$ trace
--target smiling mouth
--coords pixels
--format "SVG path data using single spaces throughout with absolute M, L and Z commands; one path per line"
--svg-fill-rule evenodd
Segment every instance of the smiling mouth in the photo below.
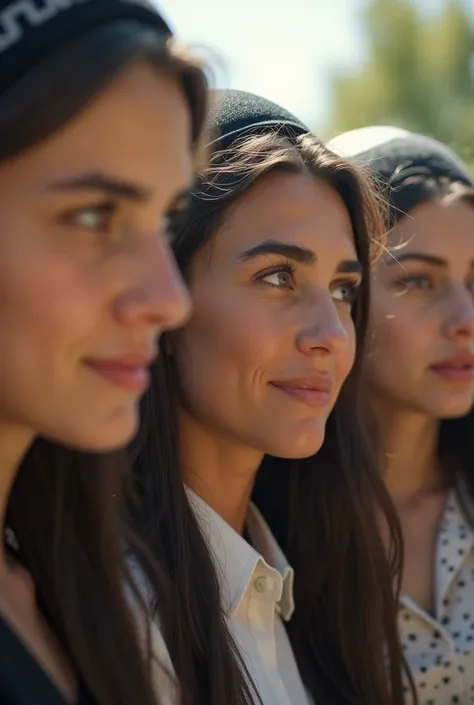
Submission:
M 301 381 L 297 380 L 284 382 L 270 382 L 271 385 L 280 391 L 291 397 L 295 400 L 312 408 L 325 408 L 329 403 L 331 398 L 332 382 L 328 377 L 321 375 L 321 378 L 316 381 Z

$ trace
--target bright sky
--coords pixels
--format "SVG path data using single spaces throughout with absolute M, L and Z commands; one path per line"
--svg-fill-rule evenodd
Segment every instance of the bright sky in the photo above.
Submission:
M 360 0 L 158 0 L 158 5 L 182 40 L 200 43 L 216 51 L 221 66 L 216 73 L 218 86 L 247 90 L 259 94 L 280 104 L 314 127 L 324 122 L 328 100 L 329 72 L 336 67 L 350 65 L 362 54 L 355 27 Z
M 358 21 L 360 11 L 366 0 L 155 0 L 180 37 L 187 42 L 196 42 L 213 50 L 219 58 L 216 74 L 217 86 L 241 89 L 256 93 L 281 104 L 315 129 L 324 124 L 328 109 L 330 78 L 333 71 L 357 66 L 364 58 L 364 40 Z M 435 11 L 442 6 L 444 0 L 413 0 L 430 11 Z M 465 0 L 469 6 L 474 0 Z

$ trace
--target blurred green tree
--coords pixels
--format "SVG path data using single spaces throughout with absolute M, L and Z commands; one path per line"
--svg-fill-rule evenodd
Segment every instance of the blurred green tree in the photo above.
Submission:
M 430 135 L 450 145 L 470 163 L 474 163 L 474 27 L 471 15 L 462 0 L 444 0 L 442 10 L 431 20 L 409 0 L 370 0 L 363 13 L 362 20 L 368 48 L 367 60 L 359 71 L 334 76 L 332 90 L 333 102 L 329 122 L 325 131 L 327 135 L 372 124 L 393 124 Z

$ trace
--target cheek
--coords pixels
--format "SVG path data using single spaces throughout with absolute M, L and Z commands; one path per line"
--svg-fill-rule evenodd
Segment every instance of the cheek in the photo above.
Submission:
M 429 317 L 425 312 L 421 316 L 411 300 L 401 298 L 397 299 L 391 296 L 389 300 L 382 295 L 374 297 L 371 312 L 367 350 L 367 366 L 371 374 L 377 377 L 388 377 L 401 382 L 417 374 L 417 370 L 426 362 L 429 349 L 433 342 L 432 326 Z
M 369 342 L 368 350 L 372 357 L 382 357 L 389 356 L 403 352 L 404 344 L 406 344 L 407 330 L 406 324 L 409 323 L 404 316 L 397 313 L 392 313 L 378 312 L 374 310 L 371 316 L 369 331 Z
M 270 316 L 264 306 L 259 307 L 258 302 L 235 301 L 221 292 L 220 296 L 211 299 L 195 298 L 193 316 L 189 324 L 176 334 L 176 348 L 181 379 L 185 389 L 197 386 L 208 389 L 226 390 L 230 393 L 246 387 L 267 369 L 277 357 L 282 343 L 281 336 L 276 329 L 274 317 Z
M 16 362 L 16 356 L 31 355 L 32 349 L 36 352 L 33 359 L 55 355 L 73 342 L 81 339 L 86 330 L 90 330 L 91 314 L 98 306 L 93 303 L 96 298 L 93 286 L 86 286 L 87 282 L 82 273 L 69 258 L 34 252 L 6 252 L 4 257 L 0 247 L 0 334 L 6 343 L 5 353 L 8 349 Z M 42 363 L 50 361 L 43 358 Z

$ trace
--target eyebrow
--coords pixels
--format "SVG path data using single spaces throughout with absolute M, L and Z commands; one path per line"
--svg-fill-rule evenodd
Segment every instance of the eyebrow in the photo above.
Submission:
M 131 182 L 126 181 L 100 172 L 93 172 L 74 177 L 67 179 L 63 179 L 51 182 L 47 187 L 48 191 L 66 192 L 81 191 L 99 191 L 108 196 L 127 200 L 135 202 L 142 202 L 148 200 L 151 194 L 149 189 Z
M 391 258 L 386 263 L 387 265 L 392 266 L 399 263 L 409 261 L 415 261 L 434 266 L 441 267 L 446 267 L 448 263 L 444 258 L 434 255 L 426 254 L 424 253 L 410 252 L 408 253 L 403 253 L 399 255 L 393 254 Z
M 239 256 L 240 261 L 246 261 L 271 254 L 281 255 L 287 258 L 306 265 L 312 264 L 318 260 L 315 253 L 308 249 L 300 246 L 284 243 L 274 240 L 267 240 L 257 245 L 244 251 Z
M 270 254 L 276 254 L 306 265 L 314 264 L 317 260 L 317 256 L 314 252 L 304 247 L 287 243 L 283 243 L 273 240 L 267 240 L 241 253 L 238 258 L 242 261 L 248 261 L 252 259 Z M 336 273 L 351 273 L 362 274 L 363 270 L 360 262 L 356 259 L 351 260 L 344 260 L 339 263 L 336 269 Z

